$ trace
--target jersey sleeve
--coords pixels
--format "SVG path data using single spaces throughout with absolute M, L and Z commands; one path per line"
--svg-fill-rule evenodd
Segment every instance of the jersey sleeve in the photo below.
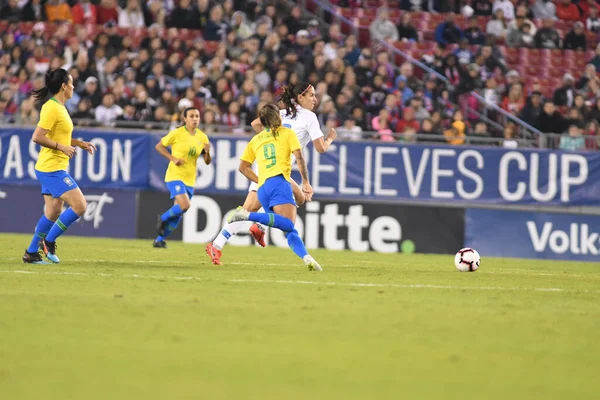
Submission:
M 311 141 L 313 141 L 320 138 L 324 136 L 322 130 L 321 130 L 319 122 L 316 115 L 315 114 L 311 112 L 307 122 L 307 129 L 311 139 Z
M 57 118 L 58 114 L 57 114 L 56 110 L 46 103 L 42 107 L 40 113 L 40 119 L 38 123 L 39 127 L 45 130 L 51 130 L 57 122 Z
M 172 145 L 175 141 L 177 134 L 177 130 L 172 130 L 172 131 L 162 138 L 161 141 L 162 145 L 166 147 L 172 146 Z
M 253 147 L 253 141 L 250 141 L 246 147 L 240 159 L 247 162 L 253 164 L 256 158 L 255 153 Z

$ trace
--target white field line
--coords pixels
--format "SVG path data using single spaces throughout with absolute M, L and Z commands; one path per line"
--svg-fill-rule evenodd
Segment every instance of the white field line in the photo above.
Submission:
M 153 275 L 125 274 L 124 275 L 104 273 L 91 273 L 48 271 L 12 270 L 0 270 L 0 273 L 15 274 L 38 275 L 84 276 L 95 276 L 121 278 L 139 278 L 171 280 L 187 280 L 211 282 L 240 283 L 255 283 L 305 285 L 328 286 L 349 287 L 376 288 L 428 289 L 461 290 L 486 291 L 522 291 L 545 292 L 591 292 L 587 290 L 570 290 L 559 288 L 536 288 L 520 287 L 460 286 L 445 285 L 415 284 L 375 283 L 344 283 L 324 281 L 290 280 L 239 279 L 205 279 L 195 276 L 175 276 Z M 599 291 L 591 291 L 594 293 L 600 293 Z

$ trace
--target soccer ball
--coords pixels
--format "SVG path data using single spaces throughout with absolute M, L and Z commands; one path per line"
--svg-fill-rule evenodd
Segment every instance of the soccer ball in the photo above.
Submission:
M 464 248 L 459 250 L 455 256 L 455 265 L 458 270 L 462 272 L 474 272 L 479 268 L 480 264 L 480 257 L 479 253 L 475 250 L 471 248 Z

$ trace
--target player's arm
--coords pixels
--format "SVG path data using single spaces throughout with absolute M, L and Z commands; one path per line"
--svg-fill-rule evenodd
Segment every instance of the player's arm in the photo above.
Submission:
M 76 153 L 76 149 L 72 146 L 65 146 L 47 137 L 47 135 L 50 131 L 49 129 L 45 129 L 39 126 L 37 126 L 32 136 L 32 141 L 40 146 L 55 150 L 58 150 L 62 152 L 70 158 L 72 158 Z
M 313 189 L 309 182 L 309 177 L 308 170 L 305 159 L 303 157 L 301 149 L 299 149 L 292 152 L 296 158 L 296 161 L 298 169 L 301 175 L 302 181 L 302 191 L 304 192 L 307 201 L 312 201 Z
M 261 133 L 264 128 L 259 118 L 257 118 L 251 122 L 251 125 L 256 134 Z
M 208 165 L 211 163 L 212 157 L 211 159 L 210 149 L 211 147 L 210 142 L 208 142 L 204 144 L 203 155 L 205 164 Z
M 86 151 L 90 154 L 93 155 L 96 150 L 97 152 L 97 149 L 95 145 L 90 142 L 86 142 L 78 139 L 72 139 L 71 142 L 71 146 L 76 147 L 78 147 Z
M 337 136 L 336 129 L 332 128 L 328 131 L 326 139 L 324 138 L 316 115 L 311 113 L 308 123 L 307 129 L 312 141 L 315 148 L 319 153 L 323 153 L 327 151 Z
M 184 164 L 184 160 L 180 159 L 174 157 L 163 144 L 161 139 L 156 145 L 155 148 L 159 154 L 166 158 L 173 163 L 178 166 Z
M 249 162 L 244 160 L 240 160 L 239 171 L 248 179 L 253 182 L 258 183 L 258 177 L 254 172 L 251 167 L 253 165 Z

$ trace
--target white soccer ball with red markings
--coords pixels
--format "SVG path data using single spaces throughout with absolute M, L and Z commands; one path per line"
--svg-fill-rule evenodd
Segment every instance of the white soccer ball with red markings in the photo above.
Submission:
M 471 248 L 464 248 L 459 250 L 455 256 L 455 265 L 458 270 L 462 272 L 472 272 L 476 271 L 479 267 L 481 261 L 479 253 L 475 250 Z

